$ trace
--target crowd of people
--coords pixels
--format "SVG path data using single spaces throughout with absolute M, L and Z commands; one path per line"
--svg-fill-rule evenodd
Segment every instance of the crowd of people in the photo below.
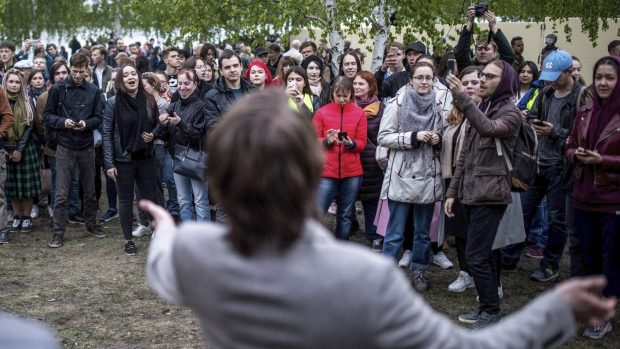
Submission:
M 161 48 L 152 42 L 126 45 L 123 39 L 76 49 L 69 58 L 57 51 L 56 45 L 26 40 L 20 50 L 11 42 L 0 43 L 0 135 L 4 154 L 0 159 L 0 243 L 9 243 L 11 234 L 31 231 L 40 208 L 45 208 L 52 219 L 50 248 L 62 247 L 68 222 L 84 224 L 88 232 L 99 239 L 107 235 L 101 224 L 119 217 L 127 256 L 136 254 L 135 237 L 153 233 L 150 212 L 134 212 L 135 200 L 146 199 L 165 207 L 176 222 L 209 221 L 226 224 L 243 219 L 232 205 L 221 205 L 209 190 L 212 168 L 205 172 L 206 157 L 219 145 L 210 140 L 224 114 L 243 96 L 267 89 L 284 93 L 288 108 L 312 125 L 324 154 L 323 168 L 317 185 L 315 209 L 324 214 L 332 210 L 336 216 L 335 237 L 347 241 L 358 224 L 357 214 L 362 213 L 365 233 L 372 250 L 412 269 L 412 286 L 420 293 L 431 287 L 425 275 L 434 263 L 444 269 L 455 267 L 445 254 L 448 236 L 453 236 L 460 274 L 447 288 L 454 293 L 476 288 L 478 305 L 457 319 L 477 330 L 500 321 L 500 301 L 503 295 L 501 272 L 517 269 L 522 254 L 541 262 L 530 278 L 543 283 L 558 279 L 563 251 L 569 242 L 570 276 L 604 274 L 607 278 L 604 297 L 620 297 L 620 113 L 620 40 L 611 41 L 608 54 L 589 69 L 567 51 L 556 48 L 552 35 L 539 63 L 522 59 L 525 46 L 521 36 L 508 41 L 489 10 L 484 15 L 490 35 L 473 41 L 475 10 L 470 8 L 456 47 L 440 56 L 430 55 L 424 42 L 387 44 L 382 65 L 376 72 L 362 70 L 363 55 L 348 47 L 335 65 L 325 44 L 294 40 L 286 53 L 276 41 L 253 49 L 240 43 L 220 47 L 206 42 L 189 51 L 172 46 Z M 532 139 L 536 169 L 524 186 L 514 184 L 522 149 L 526 139 Z M 583 335 L 598 340 L 612 329 L 608 319 L 600 325 L 588 327 Z M 230 188 L 238 183 L 223 181 L 218 190 L 225 196 L 229 189 L 244 201 L 263 200 Z M 98 207 L 105 183 L 108 208 Z M 51 171 L 49 191 L 43 188 L 45 169 Z M 266 126 L 262 137 L 281 137 Z M 581 74 L 592 74 L 592 84 L 587 87 Z M 227 154 L 243 164 L 243 152 Z M 275 177 L 283 174 L 277 169 L 267 169 Z M 361 212 L 356 212 L 356 201 L 361 201 Z M 268 183 L 248 183 L 260 187 Z

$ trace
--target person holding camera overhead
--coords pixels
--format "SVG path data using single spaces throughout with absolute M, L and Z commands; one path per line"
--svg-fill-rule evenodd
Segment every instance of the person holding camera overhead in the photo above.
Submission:
M 344 240 L 348 240 L 354 217 L 355 201 L 361 184 L 363 171 L 360 158 L 360 154 L 367 144 L 367 121 L 365 111 L 356 105 L 354 98 L 353 80 L 344 76 L 339 76 L 332 85 L 333 101 L 317 110 L 313 120 L 319 139 L 326 152 L 324 168 L 321 177 L 318 193 L 319 208 L 322 213 L 326 213 L 334 198 L 337 204 L 336 225 L 336 238 Z
M 455 57 L 457 61 L 459 72 L 469 65 L 480 65 L 485 66 L 496 58 L 497 53 L 499 53 L 500 59 L 512 65 L 515 58 L 515 54 L 509 42 L 502 31 L 497 28 L 495 13 L 489 11 L 487 5 L 480 4 L 468 8 L 467 15 L 467 23 L 462 30 L 457 44 L 454 50 Z M 477 17 L 482 18 L 488 22 L 490 32 L 486 38 L 482 37 L 478 38 L 475 43 L 475 59 L 472 63 L 470 59 L 470 48 L 472 39 L 474 20 Z

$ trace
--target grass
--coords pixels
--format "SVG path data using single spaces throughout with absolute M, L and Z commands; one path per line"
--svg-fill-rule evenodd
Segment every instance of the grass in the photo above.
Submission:
M 44 216 L 34 220 L 35 228 L 31 233 L 14 234 L 9 244 L 0 246 L 0 309 L 46 322 L 54 329 L 65 348 L 209 348 L 204 343 L 199 323 L 190 310 L 171 305 L 160 299 L 150 290 L 145 279 L 145 267 L 149 236 L 136 239 L 138 254 L 132 257 L 124 255 L 122 233 L 117 219 L 105 225 L 108 237 L 99 239 L 89 235 L 84 226 L 69 224 L 64 247 L 53 249 L 46 246 L 50 238 L 48 217 Z M 427 276 L 432 289 L 423 296 L 433 307 L 453 319 L 460 313 L 471 310 L 475 303 L 475 291 L 470 289 L 460 295 L 447 292 L 447 285 L 457 277 L 457 270 L 442 270 L 434 266 Z M 503 275 L 505 297 L 502 303 L 502 313 L 507 314 L 518 309 L 538 294 L 545 291 L 551 285 L 529 281 L 529 275 L 537 265 L 534 260 L 523 258 L 518 271 Z M 565 348 L 620 348 L 620 324 L 616 319 L 613 332 L 600 341 L 592 341 L 577 337 L 567 344 Z M 564 277 L 568 262 L 565 257 L 560 268 Z M 364 235 L 361 231 L 353 239 L 363 243 Z M 328 217 L 326 223 L 333 227 L 333 217 Z M 455 261 L 454 249 L 450 249 L 449 257 Z

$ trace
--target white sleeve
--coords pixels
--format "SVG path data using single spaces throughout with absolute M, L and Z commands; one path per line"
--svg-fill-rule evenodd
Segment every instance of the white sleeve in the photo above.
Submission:
M 165 224 L 159 226 L 154 233 L 150 243 L 146 272 L 149 285 L 157 294 L 171 303 L 180 305 L 183 301 L 181 292 L 178 286 L 177 278 L 174 266 L 173 252 L 173 248 L 176 236 L 178 236 L 178 228 L 173 224 Z

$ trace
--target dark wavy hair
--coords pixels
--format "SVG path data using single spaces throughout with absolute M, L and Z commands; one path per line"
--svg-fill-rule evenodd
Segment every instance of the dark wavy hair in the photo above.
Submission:
M 283 83 L 286 87 L 288 80 L 288 78 L 291 73 L 295 73 L 303 77 L 304 81 L 304 86 L 302 92 L 304 94 L 308 94 L 312 95 L 312 90 L 311 92 L 309 82 L 308 80 L 306 71 L 303 67 L 299 66 L 294 66 L 285 76 Z
M 540 74 L 539 71 L 538 67 L 535 62 L 531 61 L 526 61 L 519 65 L 519 66 L 517 70 L 517 74 L 520 74 L 521 70 L 526 66 L 529 66 L 533 74 L 533 78 L 532 82 L 538 80 Z

